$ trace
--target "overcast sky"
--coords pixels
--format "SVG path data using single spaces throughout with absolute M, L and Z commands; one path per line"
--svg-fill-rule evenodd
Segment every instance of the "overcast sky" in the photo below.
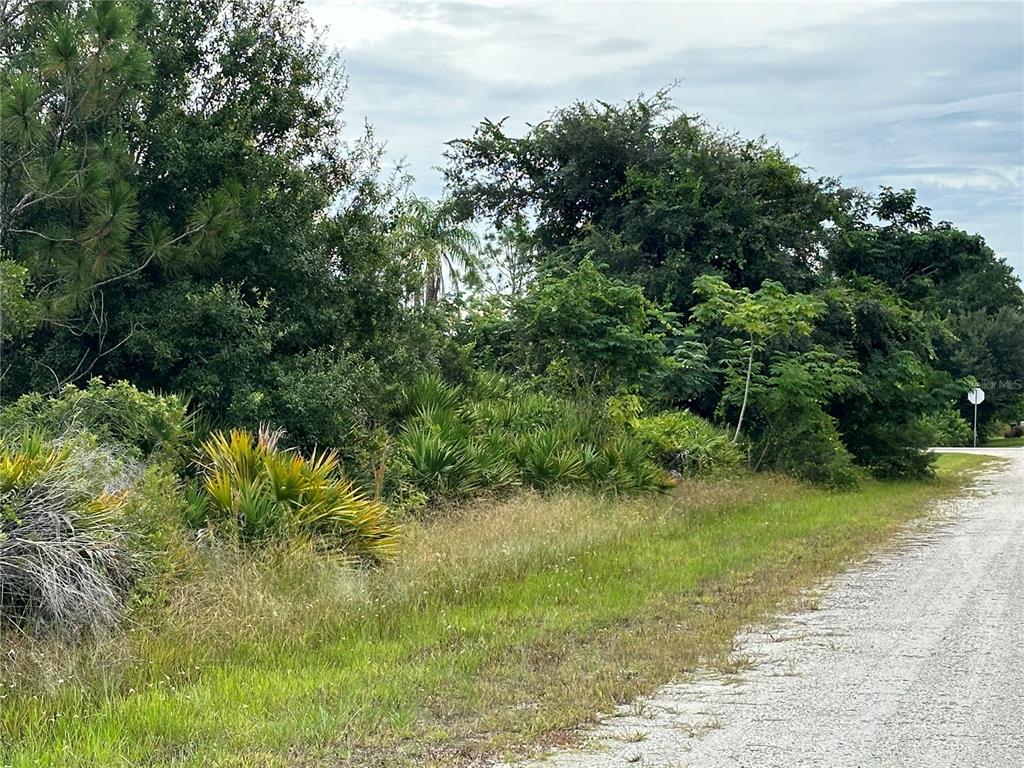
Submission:
M 511 126 L 540 121 L 554 108 L 582 98 L 620 101 L 680 81 L 672 96 L 680 109 L 747 136 L 766 135 L 814 175 L 834 175 L 873 191 L 881 184 L 915 188 L 936 219 L 946 219 L 983 236 L 1024 275 L 1024 4 L 1019 2 L 700 3 L 346 3 L 335 0 L 307 0 L 313 19 L 327 30 L 327 43 L 342 50 L 350 80 L 347 120 L 357 126 L 365 117 L 388 146 L 391 161 L 404 159 L 422 195 L 438 195 L 444 141 L 467 136 L 482 118 L 508 118 Z

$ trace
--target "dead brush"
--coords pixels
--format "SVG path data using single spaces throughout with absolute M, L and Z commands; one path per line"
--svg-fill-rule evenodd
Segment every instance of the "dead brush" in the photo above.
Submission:
M 46 446 L 38 438 L 26 437 L 16 446 L 0 447 L 0 622 L 27 630 L 38 629 L 67 635 L 96 634 L 116 624 L 132 587 L 145 568 L 144 558 L 132 544 L 133 536 L 124 511 L 139 469 L 111 449 L 98 448 L 84 441 L 68 440 Z

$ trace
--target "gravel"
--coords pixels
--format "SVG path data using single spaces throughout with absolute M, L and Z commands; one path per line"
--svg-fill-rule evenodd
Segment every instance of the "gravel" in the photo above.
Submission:
M 751 665 L 733 677 L 709 673 L 663 687 L 652 697 L 618 711 L 584 737 L 585 747 L 554 753 L 544 760 L 519 765 L 549 768 L 601 768 L 631 765 L 665 768 L 759 768 L 792 766 L 867 767 L 874 766 L 983 767 L 1024 766 L 1024 449 L 978 449 L 1010 459 L 1009 465 L 980 475 L 972 493 L 941 506 L 945 522 L 909 530 L 902 544 L 836 578 L 822 591 L 815 610 L 792 614 L 738 638 L 736 655 Z

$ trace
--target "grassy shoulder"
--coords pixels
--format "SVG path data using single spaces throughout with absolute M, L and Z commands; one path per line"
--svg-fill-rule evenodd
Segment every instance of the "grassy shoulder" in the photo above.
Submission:
M 1024 446 L 1024 437 L 998 437 L 992 439 L 985 443 L 985 447 L 998 447 L 1003 448 L 1016 447 L 1020 447 Z
M 449 765 L 561 737 L 570 728 L 701 664 L 726 665 L 736 631 L 793 600 L 801 589 L 887 541 L 906 521 L 923 514 L 931 500 L 960 491 L 972 471 L 991 460 L 982 456 L 943 455 L 938 480 L 928 483 L 867 483 L 855 492 L 833 493 L 766 476 L 685 484 L 664 497 L 623 500 L 580 495 L 528 496 L 478 505 L 453 517 L 408 528 L 401 558 L 391 567 L 367 574 L 301 550 L 282 550 L 256 558 L 214 548 L 203 554 L 202 577 L 184 582 L 151 622 L 77 651 L 27 640 L 10 648 L 1 682 L 0 764 L 7 766 L 208 765 L 230 766 L 347 765 L 360 766 Z

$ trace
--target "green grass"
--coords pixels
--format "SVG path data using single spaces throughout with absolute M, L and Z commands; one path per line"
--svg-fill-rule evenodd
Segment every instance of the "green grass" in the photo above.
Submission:
M 139 609 L 146 621 L 108 640 L 82 644 L 72 651 L 60 643 L 21 640 L 10 647 L 0 689 L 0 764 L 7 766 L 454 766 L 478 757 L 566 739 L 571 727 L 703 664 L 728 667 L 732 638 L 744 625 L 797 600 L 801 589 L 886 541 L 905 522 L 924 513 L 930 500 L 957 492 L 983 456 L 943 455 L 939 479 L 929 483 L 867 483 L 855 492 L 832 493 L 765 476 L 685 484 L 669 496 L 637 500 L 601 499 L 577 494 L 545 497 L 528 495 L 475 507 L 443 520 L 409 526 L 398 563 L 382 571 L 360 573 L 302 550 L 282 550 L 260 558 L 212 549 L 160 608 Z
M 985 447 L 1017 447 L 1024 446 L 1024 437 L 1014 437 L 1010 438 L 1002 437 L 994 438 L 985 443 Z

